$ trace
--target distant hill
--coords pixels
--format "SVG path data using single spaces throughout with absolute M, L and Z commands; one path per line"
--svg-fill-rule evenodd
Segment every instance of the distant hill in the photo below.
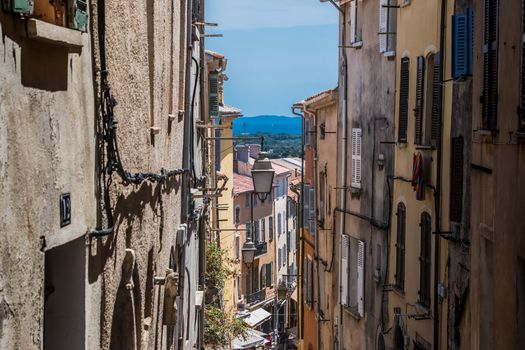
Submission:
M 250 134 L 261 133 L 283 134 L 296 135 L 301 135 L 301 118 L 297 117 L 278 116 L 274 116 L 262 115 L 264 116 L 244 117 L 236 119 L 233 123 L 233 134 L 238 135 L 244 133 Z

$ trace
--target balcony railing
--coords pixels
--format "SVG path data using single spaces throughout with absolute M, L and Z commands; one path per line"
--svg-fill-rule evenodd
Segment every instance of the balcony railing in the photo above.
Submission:
M 258 242 L 254 244 L 256 248 L 255 257 L 258 257 L 262 255 L 267 253 L 267 242 Z
M 266 300 L 266 289 L 264 288 L 252 294 L 246 296 L 246 303 L 247 305 L 251 305 L 256 304 L 262 302 Z

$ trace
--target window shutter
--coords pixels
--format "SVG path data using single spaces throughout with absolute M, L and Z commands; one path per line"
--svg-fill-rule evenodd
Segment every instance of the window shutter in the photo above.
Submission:
M 421 216 L 420 230 L 421 230 L 420 276 L 420 284 L 419 299 L 420 303 L 426 306 L 430 306 L 430 282 L 431 264 L 430 260 L 431 254 L 431 219 L 429 213 L 423 213 Z
M 388 35 L 386 34 L 388 31 L 388 16 L 389 8 L 384 6 L 388 6 L 389 0 L 380 0 L 379 9 L 379 50 L 382 54 L 387 51 L 387 41 Z
M 452 77 L 457 78 L 468 75 L 468 70 L 469 58 L 467 57 L 468 49 L 468 20 L 466 14 L 457 14 L 452 16 L 452 30 L 453 36 L 452 41 Z
M 303 187 L 304 191 L 303 200 L 302 198 L 303 206 L 303 222 L 304 228 L 308 229 L 309 231 L 309 200 L 310 186 L 308 185 L 304 185 Z
M 314 188 L 310 188 L 309 199 L 309 223 L 310 233 L 314 233 L 316 229 L 315 206 L 315 190 Z
M 268 287 L 270 287 L 272 286 L 273 274 L 273 263 L 268 263 L 270 264 L 266 264 L 266 270 L 267 268 L 266 275 L 266 279 L 267 277 L 266 283 Z
M 483 90 L 482 103 L 482 123 L 483 129 L 494 130 L 497 128 L 497 110 L 498 78 L 498 0 L 484 0 L 484 45 L 483 49 L 484 59 Z
M 209 113 L 210 117 L 219 117 L 219 76 L 217 72 L 209 73 Z
M 432 145 L 436 146 L 440 136 L 441 122 L 442 96 L 441 71 L 440 54 L 436 53 L 434 56 L 434 63 L 432 81 L 432 99 L 431 122 L 431 141 Z
M 360 128 L 353 128 L 352 131 L 352 178 L 351 185 L 352 187 L 361 188 L 361 158 L 362 136 L 362 132 Z
M 523 0 L 522 11 L 522 46 L 521 69 L 521 82 L 520 103 L 520 124 L 519 129 L 523 131 L 525 130 L 525 0 Z
M 265 218 L 261 219 L 261 241 L 264 242 L 266 241 L 265 232 L 266 227 L 265 223 L 265 219 L 263 219 Z
M 409 71 L 410 59 L 407 57 L 403 57 L 401 60 L 400 88 L 399 115 L 398 142 L 403 143 L 407 143 L 408 110 L 409 88 Z
M 261 269 L 260 273 L 261 287 L 269 287 L 267 283 L 267 274 L 266 276 L 267 268 L 268 264 L 265 264 Z
M 341 278 L 341 301 L 342 305 L 348 306 L 348 280 L 349 274 L 348 267 L 349 245 L 349 236 L 344 234 L 342 235 L 341 260 L 341 272 L 340 270 Z
M 308 146 L 309 144 L 310 146 L 310 120 L 307 118 L 305 118 L 304 125 L 304 145 Z
M 273 218 L 271 215 L 269 218 L 269 240 L 272 241 L 273 239 L 273 231 L 274 233 L 273 224 Z
M 463 137 L 452 137 L 451 162 L 451 189 L 450 212 L 450 220 L 459 223 L 462 221 L 462 211 L 463 189 L 463 145 L 464 147 Z
M 2 0 L 2 7 L 4 11 L 10 11 L 18 13 L 25 15 L 31 15 L 33 14 L 34 6 L 34 0 Z
M 350 22 L 349 20 L 350 28 L 350 39 L 351 43 L 355 43 L 357 41 L 356 34 L 357 22 L 356 24 L 357 16 L 357 2 L 356 0 L 352 0 L 350 3 Z
M 358 313 L 360 316 L 364 316 L 364 289 L 365 267 L 365 242 L 359 241 L 358 249 L 357 266 L 357 284 L 358 282 L 357 289 Z
M 397 231 L 396 254 L 396 273 L 395 277 L 396 281 L 396 285 L 400 290 L 404 290 L 405 261 L 405 249 L 406 215 L 406 206 L 402 203 L 398 203 L 397 220 Z
M 69 7 L 69 28 L 76 29 L 85 32 L 87 31 L 88 19 L 88 11 L 87 0 L 73 0 L 68 2 L 70 3 Z
M 417 61 L 416 91 L 415 116 L 415 144 L 420 145 L 422 142 L 422 126 L 424 107 L 424 94 L 425 60 L 424 56 L 418 56 Z

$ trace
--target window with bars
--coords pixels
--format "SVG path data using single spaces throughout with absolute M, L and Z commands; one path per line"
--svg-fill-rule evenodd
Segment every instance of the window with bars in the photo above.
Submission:
M 341 271 L 341 303 L 348 308 L 354 313 L 359 316 L 364 316 L 364 291 L 365 253 L 365 242 L 345 234 L 343 234 L 342 238 Z
M 486 130 L 497 130 L 497 124 L 498 90 L 498 38 L 499 16 L 499 0 L 484 0 L 484 18 L 483 22 L 484 30 L 483 55 L 483 93 L 481 97 L 482 107 L 482 128 Z
M 396 9 L 392 7 L 397 5 L 397 0 L 379 0 L 379 51 L 390 57 L 395 52 L 396 42 Z
M 399 114 L 398 137 L 398 143 L 407 143 L 408 114 L 409 104 L 409 79 L 410 57 L 403 57 L 401 60 L 400 85 L 399 100 Z
M 404 203 L 399 203 L 397 209 L 397 222 L 396 245 L 396 265 L 395 282 L 395 286 L 399 291 L 404 291 L 405 277 L 405 251 L 406 229 L 406 208 Z
M 420 229 L 420 255 L 419 259 L 420 267 L 420 271 L 419 304 L 426 307 L 430 307 L 431 291 L 431 229 L 431 216 L 425 212 L 421 214 Z
M 362 147 L 362 132 L 361 128 L 352 128 L 352 161 L 351 186 L 357 188 L 361 188 L 361 173 L 362 167 L 361 163 Z
M 461 223 L 462 219 L 463 189 L 463 165 L 464 159 L 463 154 L 464 144 L 463 137 L 453 137 L 451 147 L 451 185 L 450 208 L 450 220 L 456 222 Z

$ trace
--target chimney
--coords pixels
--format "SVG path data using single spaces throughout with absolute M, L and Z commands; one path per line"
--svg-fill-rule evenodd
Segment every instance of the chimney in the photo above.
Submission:
M 249 147 L 245 145 L 237 145 L 235 149 L 236 153 L 236 160 L 239 162 L 248 163 L 249 157 Z
M 259 159 L 258 158 L 259 154 L 261 151 L 261 146 L 258 144 L 253 144 L 249 145 L 249 154 L 251 158 Z

